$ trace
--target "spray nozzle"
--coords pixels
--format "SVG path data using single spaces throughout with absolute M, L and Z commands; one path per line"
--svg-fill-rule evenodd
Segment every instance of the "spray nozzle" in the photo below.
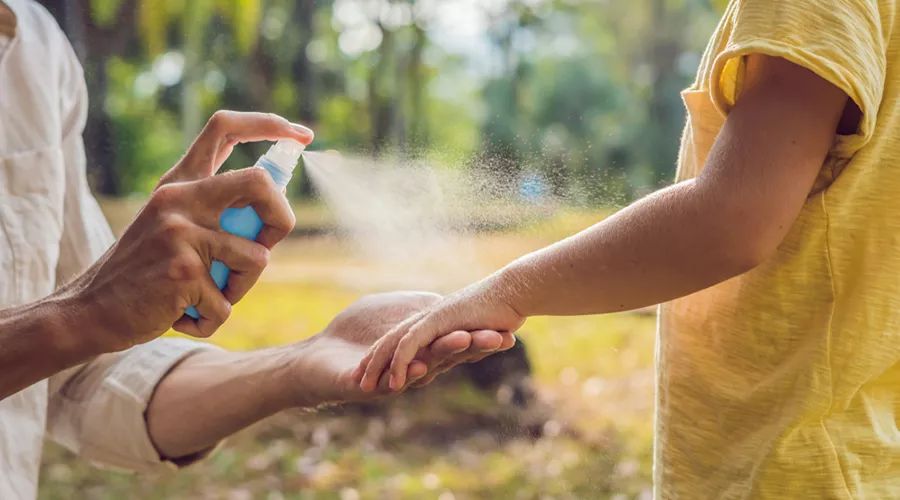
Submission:
M 305 145 L 296 141 L 289 139 L 281 139 L 271 146 L 264 156 L 276 164 L 281 169 L 287 173 L 292 172 L 296 166 L 305 149 Z

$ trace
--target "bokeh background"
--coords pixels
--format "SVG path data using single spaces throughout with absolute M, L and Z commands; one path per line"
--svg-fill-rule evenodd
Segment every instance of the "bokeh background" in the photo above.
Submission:
M 554 196 L 553 209 L 523 217 L 504 217 L 467 236 L 482 272 L 596 222 L 617 206 L 671 181 L 684 117 L 679 91 L 689 85 L 725 0 L 42 0 L 69 36 L 84 67 L 91 101 L 86 136 L 90 182 L 115 230 L 123 229 L 162 173 L 176 161 L 212 112 L 219 108 L 272 111 L 316 129 L 315 149 L 332 149 L 365 157 L 421 161 L 435 168 L 469 170 L 496 177 L 526 206 L 535 190 Z M 441 498 L 648 498 L 650 491 L 652 433 L 654 316 L 652 310 L 600 317 L 529 320 L 522 334 L 525 350 L 482 369 L 460 371 L 435 387 L 382 404 L 332 409 L 317 414 L 283 414 L 239 434 L 209 461 L 176 473 L 142 477 L 91 468 L 55 445 L 45 451 L 41 498 Z M 320 331 L 331 317 L 362 294 L 391 288 L 335 228 L 337 221 L 301 172 L 289 192 L 299 218 L 296 233 L 276 250 L 270 270 L 213 341 L 236 350 L 296 341 Z M 266 145 L 238 147 L 227 167 L 251 165 Z M 478 276 L 456 276 L 435 288 L 445 292 Z

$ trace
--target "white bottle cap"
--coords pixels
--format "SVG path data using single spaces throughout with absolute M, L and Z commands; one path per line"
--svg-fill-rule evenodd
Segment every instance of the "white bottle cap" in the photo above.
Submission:
M 286 174 L 290 175 L 296 167 L 298 162 L 306 147 L 302 143 L 289 139 L 281 139 L 274 144 L 264 155 L 270 161 L 275 164 Z

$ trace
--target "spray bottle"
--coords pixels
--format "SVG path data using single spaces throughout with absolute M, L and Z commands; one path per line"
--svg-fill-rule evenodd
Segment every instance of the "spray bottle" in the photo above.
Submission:
M 305 148 L 304 144 L 288 139 L 282 139 L 277 142 L 256 162 L 255 166 L 264 168 L 271 176 L 276 185 L 284 189 L 292 177 L 292 173 Z M 221 229 L 231 234 L 252 240 L 257 238 L 264 224 L 254 209 L 250 206 L 239 208 L 227 208 L 220 217 L 220 225 Z M 225 264 L 215 259 L 211 265 L 210 274 L 220 291 L 226 286 L 230 270 Z M 200 315 L 193 305 L 185 310 L 186 315 L 199 320 Z

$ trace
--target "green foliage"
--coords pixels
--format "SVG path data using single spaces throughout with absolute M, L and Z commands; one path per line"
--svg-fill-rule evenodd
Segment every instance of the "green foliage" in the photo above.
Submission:
M 106 27 L 111 25 L 116 20 L 116 16 L 122 4 L 122 0 L 91 0 L 90 3 L 91 12 L 90 13 L 91 17 L 98 25 Z
M 550 407 L 542 434 L 534 438 L 514 429 L 529 415 L 502 408 L 496 398 L 465 383 L 448 383 L 400 400 L 384 409 L 375 407 L 286 414 L 231 438 L 211 459 L 173 474 L 137 475 L 98 470 L 55 445 L 45 451 L 39 492 L 42 499 L 95 498 L 179 499 L 183 498 L 432 499 L 450 491 L 455 499 L 617 498 L 637 498 L 649 492 L 651 470 L 654 316 L 630 313 L 590 317 L 534 318 L 524 327 L 524 341 L 533 365 L 535 386 Z M 251 349 L 295 342 L 323 328 L 333 316 L 357 297 L 358 291 L 334 279 L 336 266 L 346 266 L 346 249 L 330 238 L 285 241 L 275 249 L 270 267 L 258 285 L 236 306 L 229 320 L 211 341 L 231 349 Z M 486 266 L 494 266 L 510 253 L 519 254 L 598 219 L 602 214 L 591 211 L 553 217 L 516 233 L 481 235 L 475 243 Z M 298 222 L 304 226 L 321 224 L 316 206 L 298 206 Z M 120 200 L 103 206 L 108 213 L 130 212 Z M 360 279 L 372 274 L 364 261 L 355 263 Z
M 263 6 L 261 0 L 138 0 L 138 21 L 141 35 L 147 51 L 151 56 L 159 54 L 169 46 L 170 29 L 176 23 L 180 22 L 181 32 L 185 37 L 202 35 L 205 29 L 211 24 L 213 16 L 217 15 L 230 25 L 234 34 L 234 43 L 241 53 L 248 54 L 256 44 Z M 98 22 L 102 22 L 103 16 L 111 16 L 117 12 L 121 0 L 93 0 L 93 14 Z
M 109 86 L 114 90 L 107 97 L 105 107 L 115 123 L 115 142 L 116 154 L 120 167 L 130 174 L 122 177 L 124 193 L 147 193 L 155 186 L 161 173 L 170 167 L 182 155 L 177 115 L 159 109 L 156 96 L 143 96 L 137 92 L 135 82 L 139 69 L 127 61 L 117 58 L 109 60 L 108 69 Z
M 210 114 L 218 108 L 270 111 L 311 124 L 317 131 L 316 148 L 420 158 L 489 170 L 503 177 L 538 174 L 554 192 L 574 203 L 615 204 L 670 180 L 684 117 L 679 91 L 689 84 L 704 44 L 726 2 L 715 0 L 640 0 L 603 4 L 539 0 L 511 0 L 500 11 L 487 4 L 470 5 L 453 26 L 439 3 L 410 0 L 338 0 L 323 2 L 308 0 L 137 0 L 136 26 L 116 25 L 115 16 L 123 7 L 122 0 L 90 0 L 93 20 L 131 41 L 112 54 L 130 67 L 131 79 L 158 80 L 154 92 L 138 92 L 125 74 L 116 74 L 106 88 L 91 88 L 93 99 L 127 103 L 135 109 L 102 107 L 119 135 L 137 143 L 115 146 L 124 156 L 115 159 L 123 193 L 142 190 L 177 157 Z M 160 81 L 162 62 L 182 61 L 174 82 Z M 232 165 L 248 164 L 262 148 L 248 147 L 238 151 Z M 483 25 L 483 31 L 446 40 L 472 25 Z
M 233 25 L 235 36 L 235 41 L 238 48 L 242 53 L 246 54 L 250 52 L 256 43 L 259 23 L 260 23 L 262 12 L 262 6 L 260 0 L 217 0 L 217 6 L 219 11 L 228 22 Z

